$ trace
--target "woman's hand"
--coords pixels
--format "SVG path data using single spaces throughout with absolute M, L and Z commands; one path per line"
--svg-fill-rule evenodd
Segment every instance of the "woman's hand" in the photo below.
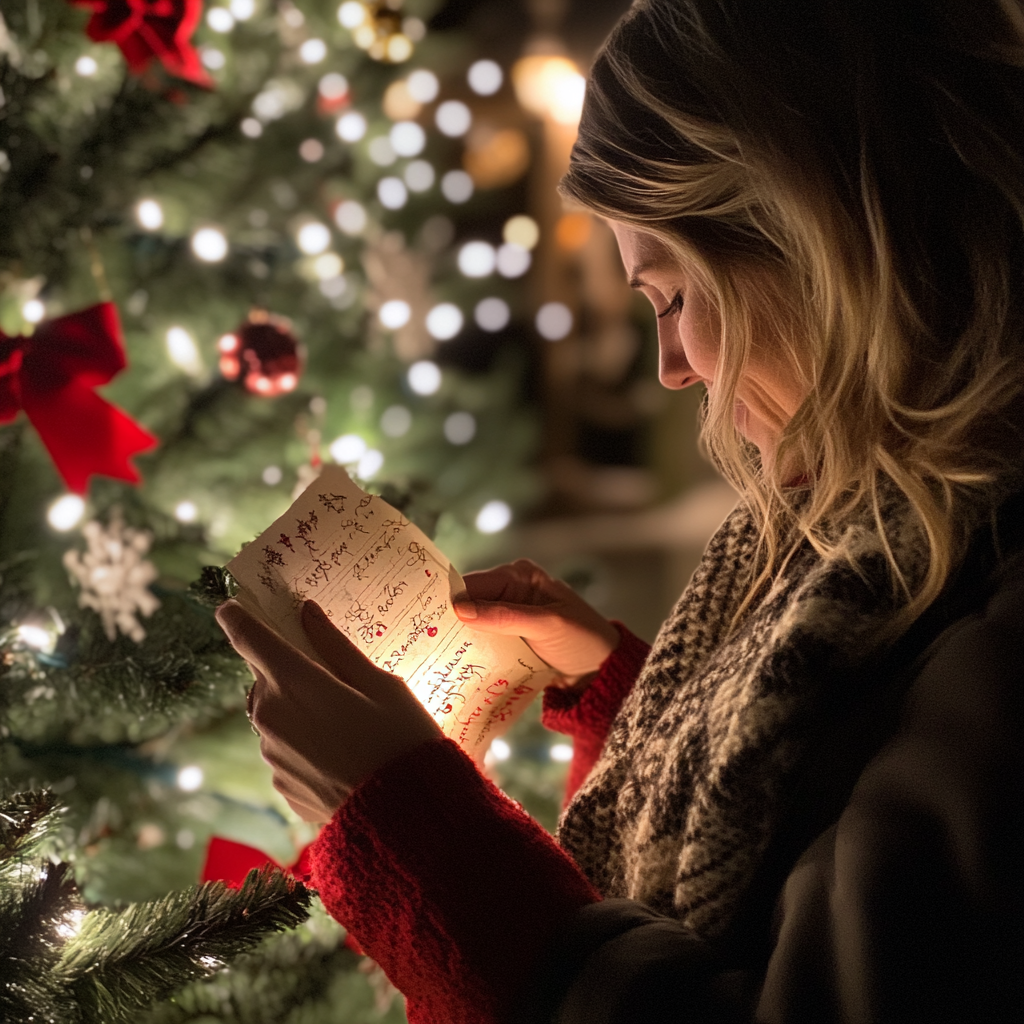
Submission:
M 216 617 L 236 650 L 250 664 L 256 679 L 250 698 L 250 717 L 260 736 L 261 754 L 273 769 L 273 784 L 296 812 L 307 821 L 328 821 L 358 783 L 395 757 L 444 734 L 402 680 L 377 668 L 338 631 L 315 602 L 305 601 L 301 622 L 313 647 L 330 671 L 313 661 L 231 600 L 217 608 Z
M 538 656 L 562 674 L 570 685 L 582 677 L 595 672 L 620 642 L 617 629 L 563 582 L 552 578 L 541 568 L 529 560 L 521 559 L 492 569 L 468 574 L 465 579 L 469 599 L 456 602 L 453 608 L 461 620 L 479 630 L 523 637 Z

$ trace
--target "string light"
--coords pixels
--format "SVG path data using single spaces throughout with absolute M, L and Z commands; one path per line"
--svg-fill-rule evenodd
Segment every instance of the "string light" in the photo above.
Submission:
M 202 786 L 204 779 L 204 774 L 202 770 L 199 766 L 192 765 L 181 768 L 177 774 L 176 782 L 180 789 L 187 792 L 193 792 L 197 790 Z
M 299 147 L 299 153 L 301 158 L 308 163 L 315 163 L 323 158 L 325 151 L 324 145 L 317 139 L 310 138 L 303 141 Z
M 499 738 L 492 741 L 489 748 L 489 751 L 497 761 L 505 761 L 511 756 L 511 748 L 507 741 Z
M 505 243 L 518 246 L 528 251 L 532 250 L 538 243 L 540 235 L 540 230 L 536 220 L 526 215 L 517 215 L 510 218 L 504 225 L 502 236 Z
M 438 77 L 432 72 L 425 69 L 419 69 L 412 72 L 406 80 L 406 86 L 411 97 L 421 104 L 426 104 L 434 101 L 438 96 L 440 87 Z
M 204 47 L 201 52 L 201 60 L 204 66 L 208 69 L 214 71 L 220 70 L 224 68 L 226 64 L 226 58 L 223 52 L 213 47 Z
M 491 534 L 499 532 L 505 529 L 511 521 L 512 517 L 511 509 L 506 502 L 499 500 L 493 500 L 486 503 L 478 512 L 475 522 L 476 529 L 480 532 L 486 534 Z
M 362 233 L 367 223 L 367 216 L 363 206 L 354 200 L 345 200 L 339 204 L 334 213 L 334 220 L 339 229 L 347 235 L 356 236 Z
M 408 191 L 403 181 L 396 177 L 390 176 L 381 179 L 377 186 L 377 195 L 382 205 L 388 209 L 394 210 L 402 208 L 408 200 Z
M 448 172 L 442 177 L 441 186 L 442 193 L 447 200 L 454 204 L 463 204 L 472 197 L 474 190 L 473 180 L 469 174 L 461 170 L 453 170 Z
M 379 166 L 386 167 L 392 165 L 398 157 L 388 137 L 384 136 L 380 136 L 371 140 L 368 147 L 368 152 L 371 160 Z
M 62 923 L 56 926 L 56 932 L 63 938 L 70 939 L 77 935 L 80 930 L 87 912 L 83 909 L 74 909 L 66 912 L 63 916 Z
M 202 373 L 203 367 L 199 351 L 195 341 L 190 333 L 181 326 L 173 326 L 166 332 L 166 345 L 169 357 L 174 364 L 192 376 L 198 376 Z
M 198 509 L 194 502 L 186 500 L 178 503 L 174 510 L 174 516 L 179 522 L 186 523 L 192 523 L 198 518 Z
M 472 115 L 468 106 L 460 101 L 456 100 L 448 100 L 439 105 L 435 114 L 435 122 L 438 128 L 444 135 L 455 138 L 466 134 L 472 123 Z
M 208 26 L 213 30 L 219 33 L 226 33 L 231 31 L 235 24 L 235 19 L 230 10 L 223 7 L 212 7 L 207 12 L 206 19 Z
M 425 160 L 413 160 L 407 166 L 403 174 L 403 178 L 410 191 L 420 193 L 428 191 L 433 185 L 435 181 L 435 172 L 433 166 Z
M 250 138 L 257 138 L 263 134 L 263 127 L 260 121 L 255 118 L 244 118 L 240 125 L 241 132 Z
M 56 646 L 56 632 L 35 624 L 26 623 L 18 626 L 16 632 L 19 641 L 26 646 L 43 654 L 52 654 Z
M 378 313 L 378 317 L 382 325 L 389 330 L 396 330 L 402 328 L 409 322 L 411 315 L 411 309 L 408 303 L 399 299 L 395 299 L 384 302 Z
M 365 7 L 356 0 L 347 0 L 338 7 L 337 17 L 340 23 L 345 29 L 353 30 L 364 24 L 367 19 L 368 13 Z
M 498 248 L 496 255 L 496 267 L 501 276 L 511 279 L 521 277 L 529 269 L 532 260 L 530 252 L 517 244 L 505 243 Z
M 41 322 L 45 316 L 45 306 L 39 299 L 31 299 L 22 304 L 21 313 L 24 320 L 31 324 L 36 324 Z
M 357 434 L 349 433 L 338 437 L 329 445 L 329 452 L 333 460 L 340 465 L 356 463 L 366 454 L 368 447 L 364 439 Z
M 514 66 L 512 72 L 513 82 L 518 100 L 524 108 L 540 117 L 547 117 L 559 124 L 575 125 L 579 122 L 585 91 L 585 80 L 573 62 L 567 57 L 549 54 L 535 54 L 521 58 Z
M 324 252 L 330 244 L 331 238 L 329 229 L 323 223 L 312 221 L 301 226 L 296 235 L 296 242 L 300 250 L 307 255 L 317 255 Z
M 464 276 L 472 278 L 480 278 L 488 276 L 494 271 L 496 264 L 496 253 L 494 247 L 488 243 L 480 241 L 473 241 L 464 244 L 459 251 L 457 259 L 458 267 Z
M 483 96 L 491 96 L 499 90 L 503 82 L 504 76 L 501 68 L 494 60 L 483 59 L 473 63 L 467 71 L 467 80 L 470 87 L 476 94 Z
M 477 427 L 475 418 L 471 413 L 463 411 L 452 412 L 445 420 L 443 427 L 444 436 L 451 444 L 459 446 L 467 444 L 475 437 Z
M 536 315 L 535 323 L 538 333 L 547 340 L 552 341 L 561 340 L 569 334 L 573 325 L 573 316 L 568 307 L 562 303 L 556 302 L 550 302 L 541 306 Z
M 420 125 L 412 121 L 399 121 L 391 127 L 389 134 L 389 140 L 394 152 L 403 157 L 413 157 L 419 155 L 424 149 L 426 142 L 426 134 Z
M 375 476 L 383 466 L 384 462 L 384 456 L 379 450 L 373 449 L 369 449 L 360 459 L 356 468 L 356 475 L 363 480 L 368 480 Z
M 327 252 L 317 257 L 313 264 L 314 273 L 318 280 L 322 282 L 338 278 L 344 270 L 344 263 L 340 256 L 332 252 Z
M 339 118 L 336 123 L 336 133 L 341 140 L 350 143 L 358 142 L 364 137 L 367 129 L 367 122 L 363 115 L 355 111 L 350 111 Z
M 303 42 L 299 49 L 299 55 L 304 64 L 310 65 L 317 64 L 324 60 L 327 54 L 327 48 L 326 44 L 322 39 L 316 38 L 312 38 Z
M 563 763 L 571 761 L 573 757 L 573 746 L 563 743 L 552 744 L 549 750 L 549 755 L 552 761 Z
M 78 525 L 84 515 L 85 509 L 85 503 L 83 498 L 76 494 L 65 494 L 52 503 L 47 512 L 47 520 L 54 529 L 65 533 Z
M 464 320 L 461 310 L 452 303 L 442 303 L 435 306 L 428 312 L 425 322 L 428 333 L 437 340 L 444 341 L 452 339 L 461 331 Z
M 329 72 L 320 79 L 318 86 L 318 91 L 321 97 L 330 102 L 337 102 L 344 99 L 347 95 L 349 90 L 349 84 L 345 76 L 337 72 Z
M 255 5 L 254 0 L 231 0 L 229 6 L 231 13 L 237 21 L 247 21 L 255 14 Z
M 437 392 L 441 386 L 442 378 L 441 370 L 434 362 L 427 360 L 421 360 L 412 364 L 407 371 L 407 381 L 411 390 L 415 393 L 425 397 Z
M 261 478 L 264 484 L 268 486 L 275 486 L 280 483 L 283 478 L 283 473 L 280 467 L 273 465 L 269 465 L 262 471 Z
M 503 299 L 496 297 L 488 297 L 477 303 L 474 312 L 474 320 L 480 328 L 488 332 L 497 332 L 503 330 L 509 323 L 511 314 L 509 306 Z
M 399 405 L 393 405 L 383 411 L 380 421 L 380 428 L 387 437 L 396 438 L 404 436 L 410 428 L 412 423 L 412 414 L 406 407 Z
M 164 214 L 160 203 L 153 199 L 143 199 L 137 204 L 135 212 L 138 223 L 146 230 L 155 231 L 162 227 L 164 223 Z
M 205 262 L 219 262 L 226 257 L 228 250 L 228 245 L 226 237 L 220 230 L 210 227 L 200 229 L 193 234 L 191 241 L 191 247 L 195 255 Z
M 98 65 L 95 59 L 88 55 L 83 55 L 77 59 L 74 66 L 77 74 L 83 77 L 92 77 L 98 72 Z

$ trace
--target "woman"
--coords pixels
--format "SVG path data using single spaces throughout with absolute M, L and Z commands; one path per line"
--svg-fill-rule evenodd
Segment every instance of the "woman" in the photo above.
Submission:
M 253 716 L 279 789 L 306 818 L 330 819 L 315 847 L 313 880 L 326 905 L 406 993 L 411 1021 L 637 1022 L 650 1021 L 1016 1020 L 1021 1018 L 1021 646 L 1024 639 L 1024 456 L 1024 12 L 1014 0 L 772 0 L 638 0 L 596 58 L 564 194 L 612 223 L 631 284 L 650 298 L 658 317 L 662 383 L 707 386 L 704 436 L 717 463 L 742 494 L 651 649 L 527 562 L 471 575 L 460 616 L 481 628 L 522 635 L 566 680 L 545 694 L 545 722 L 577 740 L 558 845 L 482 778 L 398 681 L 365 662 L 313 605 L 303 614 L 311 640 L 335 674 L 320 669 L 229 603 L 218 614 L 231 639 L 256 670 Z

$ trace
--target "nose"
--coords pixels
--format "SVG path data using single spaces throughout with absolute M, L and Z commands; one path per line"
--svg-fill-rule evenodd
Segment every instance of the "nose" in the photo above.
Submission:
M 674 390 L 682 389 L 696 383 L 698 379 L 688 361 L 679 338 L 675 324 L 663 321 L 659 321 L 658 326 L 659 358 L 659 380 L 664 387 Z

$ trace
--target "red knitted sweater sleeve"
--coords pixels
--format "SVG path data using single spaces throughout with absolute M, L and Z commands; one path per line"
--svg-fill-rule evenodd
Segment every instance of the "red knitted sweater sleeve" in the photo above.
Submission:
M 573 796 L 601 754 L 610 726 L 623 702 L 631 690 L 650 651 L 650 645 L 633 634 L 620 622 L 614 621 L 621 638 L 619 645 L 602 664 L 596 676 L 582 692 L 572 689 L 549 687 L 544 691 L 542 723 L 549 729 L 570 735 L 574 738 L 573 759 L 570 765 L 566 784 L 565 803 Z
M 405 996 L 410 1024 L 496 1024 L 530 974 L 549 935 L 574 912 L 601 897 L 554 840 L 515 803 L 484 778 L 454 742 L 435 740 L 391 761 L 362 783 L 324 829 L 312 849 L 312 880 L 329 912 L 344 926 Z

